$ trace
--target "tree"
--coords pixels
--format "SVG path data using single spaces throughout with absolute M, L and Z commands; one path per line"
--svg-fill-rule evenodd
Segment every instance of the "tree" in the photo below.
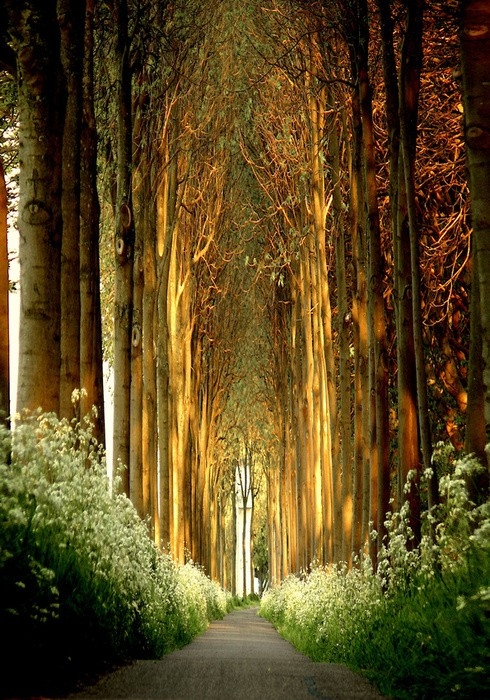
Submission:
M 0 420 L 4 425 L 9 425 L 10 407 L 10 346 L 9 323 L 9 284 L 8 233 L 8 197 L 4 157 L 3 152 L 0 156 L 0 294 L 0 326 L 4 329 L 0 340 Z M 0 33 L 0 70 L 4 73 L 0 81 L 1 99 L 5 106 L 0 115 L 0 122 L 2 126 L 2 132 L 11 128 L 15 111 L 10 109 L 12 104 L 15 100 L 13 87 L 16 75 L 16 56 L 7 42 L 7 31 Z
M 10 366 L 9 355 L 10 351 L 9 340 L 9 307 L 8 302 L 9 288 L 8 257 L 7 222 L 8 210 L 6 182 L 2 159 L 0 158 L 0 272 L 0 326 L 4 329 L 0 341 L 0 422 L 5 423 L 10 415 L 10 385 L 9 370 Z
M 60 379 L 60 416 L 71 417 L 73 410 L 71 399 L 73 390 L 80 388 L 80 308 L 81 302 L 80 279 L 80 168 L 82 109 L 82 76 L 84 52 L 85 2 L 76 0 L 57 0 L 57 16 L 60 29 L 60 53 L 66 102 L 63 122 L 61 215 L 62 220 L 61 273 L 61 312 L 60 345 L 61 358 Z
M 24 308 L 20 405 L 71 413 L 71 388 L 85 386 L 81 412 L 103 404 L 99 253 L 106 258 L 99 234 L 111 228 L 113 285 L 104 281 L 104 314 L 114 325 L 115 418 L 114 457 L 126 467 L 122 483 L 157 543 L 183 562 L 188 553 L 215 578 L 232 582 L 234 465 L 253 449 L 255 467 L 265 470 L 268 487 L 266 520 L 272 582 L 317 561 L 348 561 L 369 547 L 372 522 L 381 545 L 390 495 L 402 500 L 402 485 L 410 471 L 430 468 L 431 440 L 447 434 L 460 447 L 464 436 L 459 420 L 466 409 L 468 227 L 460 140 L 456 135 L 456 87 L 447 71 L 448 16 L 419 2 L 350 0 L 346 3 L 275 0 L 272 4 L 200 3 L 113 0 L 104 3 L 51 0 L 40 9 L 34 2 L 6 3 L 11 40 L 0 34 L 0 67 L 12 65 L 11 43 L 19 64 L 22 297 Z M 479 62 L 486 41 L 484 4 L 463 2 L 463 46 L 468 147 L 475 219 L 468 443 L 484 454 L 483 398 L 487 396 L 486 285 L 486 116 Z M 417 533 L 421 491 L 411 491 L 412 527 Z M 376 57 L 383 51 L 384 85 Z M 95 428 L 102 440 L 103 422 Z
M 61 173 L 63 124 L 65 103 L 60 62 L 60 43 L 55 1 L 50 1 L 41 5 L 29 1 L 21 7 L 16 2 L 5 2 L 12 44 L 17 57 L 18 72 L 19 146 L 20 175 L 19 180 L 19 252 L 21 271 L 21 309 L 19 373 L 17 404 L 19 410 L 23 408 L 35 409 L 40 406 L 45 410 L 59 411 L 60 363 L 60 312 L 61 230 Z
M 437 476 L 431 465 L 432 448 L 427 391 L 427 385 L 422 324 L 419 241 L 415 207 L 415 157 L 417 126 L 419 84 L 422 61 L 423 3 L 416 1 L 408 4 L 408 16 L 401 61 L 402 73 L 400 80 L 400 133 L 407 204 L 407 213 L 410 243 L 412 300 L 417 397 L 419 428 L 424 471 L 430 475 L 428 479 L 428 504 L 431 508 L 438 501 Z
M 290 424 L 277 415 L 277 434 L 285 437 L 284 462 L 271 481 L 274 502 L 284 504 L 287 498 L 293 499 L 286 511 L 297 511 L 294 528 L 288 530 L 293 543 L 291 551 L 279 534 L 285 532 L 282 522 L 270 522 L 269 534 L 277 551 L 278 562 L 272 563 L 271 575 L 274 580 L 277 571 L 306 567 L 314 560 L 332 560 L 341 540 L 339 522 L 335 523 L 336 497 L 333 455 L 336 432 L 336 417 L 330 300 L 325 223 L 328 207 L 324 178 L 323 145 L 325 134 L 326 91 L 318 74 L 318 39 L 314 22 L 302 17 L 298 20 L 279 5 L 276 14 L 265 14 L 262 30 L 265 36 L 274 37 L 278 29 L 283 40 L 281 60 L 276 60 L 269 46 L 264 57 L 270 78 L 263 86 L 254 111 L 255 123 L 253 136 L 248 134 L 242 147 L 268 202 L 267 216 L 273 221 L 267 251 L 258 266 L 260 274 L 270 274 L 274 286 L 285 289 L 272 292 L 280 308 L 271 314 L 278 335 L 272 339 L 279 344 L 273 354 L 289 377 L 280 384 L 281 406 L 277 405 L 278 413 L 291 405 L 287 414 Z M 293 565 L 290 556 L 298 560 Z
M 87 415 L 95 405 L 98 414 L 94 417 L 94 436 L 100 444 L 105 444 L 103 378 L 103 362 L 99 246 L 100 208 L 97 186 L 97 130 L 94 101 L 94 22 L 95 0 L 87 0 L 85 19 L 80 148 L 80 337 L 80 385 L 87 393 L 81 397 L 80 411 L 82 415 Z
M 114 244 L 115 268 L 114 354 L 114 423 L 113 448 L 114 464 L 120 462 L 125 468 L 121 475 L 121 490 L 129 496 L 130 490 L 130 437 L 131 431 L 130 404 L 133 292 L 134 236 L 134 221 L 132 197 L 132 82 L 130 62 L 130 47 L 128 5 L 126 0 L 114 0 L 112 6 L 114 25 L 118 29 L 115 50 L 115 63 L 117 79 L 117 171 L 116 212 Z
M 474 264 L 473 277 L 474 297 L 479 301 L 480 317 L 473 319 L 472 332 L 472 343 L 474 347 L 478 341 L 476 335 L 481 331 L 481 351 L 483 360 L 482 375 L 485 396 L 484 403 L 484 415 L 487 444 L 490 438 L 490 287 L 489 281 L 490 269 L 490 237 L 489 224 L 490 218 L 488 196 L 490 184 L 490 146 L 489 97 L 486 77 L 490 68 L 490 6 L 488 2 L 478 2 L 474 0 L 468 0 L 461 3 L 461 52 L 463 81 L 464 111 L 465 119 L 464 123 L 470 184 L 473 234 L 473 258 Z M 474 303 L 473 310 L 478 312 L 478 304 Z M 478 450 L 481 455 L 481 442 Z M 473 392 L 476 385 L 472 384 Z
M 359 104 L 361 127 L 361 145 L 366 197 L 367 222 L 366 241 L 368 288 L 369 373 L 370 428 L 369 436 L 371 492 L 371 506 L 370 519 L 378 533 L 377 547 L 381 547 L 383 541 L 385 516 L 389 508 L 390 486 L 388 400 L 388 365 L 384 295 L 384 261 L 382 251 L 377 182 L 372 90 L 369 75 L 369 28 L 368 5 L 365 0 L 358 0 L 351 11 L 353 24 L 348 39 L 351 50 L 352 76 L 359 94 Z
M 414 329 L 412 297 L 412 273 L 405 179 L 403 168 L 403 157 L 400 151 L 400 105 L 399 82 L 395 53 L 392 12 L 389 2 L 378 0 L 380 16 L 386 102 L 386 115 L 389 144 L 388 150 L 390 161 L 390 207 L 393 247 L 394 302 L 397 339 L 397 399 L 398 437 L 397 503 L 401 504 L 405 498 L 404 489 L 409 474 L 418 474 L 420 462 L 419 435 L 417 413 L 417 390 L 415 365 Z M 418 480 L 411 478 L 409 495 L 412 530 L 418 534 L 420 526 L 420 508 Z M 410 122 L 412 128 L 411 139 L 413 143 L 417 120 L 414 114 Z M 411 88 L 414 94 L 418 91 L 416 74 L 415 83 Z

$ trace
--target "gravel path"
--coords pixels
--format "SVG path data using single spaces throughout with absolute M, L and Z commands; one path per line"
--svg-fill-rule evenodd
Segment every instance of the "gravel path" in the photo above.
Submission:
M 290 643 L 282 639 L 271 624 L 258 616 L 255 608 L 233 611 L 221 621 L 213 622 L 206 631 L 189 645 L 158 660 L 138 660 L 103 677 L 96 684 L 69 696 L 70 700 L 86 698 L 105 698 L 195 700 L 273 700 L 280 698 L 295 700 L 315 698 L 329 700 L 379 700 L 383 697 L 365 680 L 341 665 L 315 663 L 295 650 Z

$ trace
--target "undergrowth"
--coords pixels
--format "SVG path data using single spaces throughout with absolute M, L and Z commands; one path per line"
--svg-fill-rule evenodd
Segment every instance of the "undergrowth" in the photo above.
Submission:
M 181 567 L 154 546 L 149 537 L 146 524 L 140 519 L 128 498 L 112 490 L 107 477 L 104 453 L 93 439 L 89 420 L 81 424 L 38 413 L 24 416 L 12 433 L 0 427 L 0 631 L 6 644 L 0 689 L 5 694 L 30 690 L 21 686 L 28 676 L 37 680 L 36 693 L 43 687 L 51 693 L 71 682 L 85 669 L 134 657 L 156 658 L 188 642 L 205 628 L 210 620 L 222 617 L 233 606 L 232 598 L 190 561 Z
M 408 700 L 490 697 L 490 503 L 477 505 L 470 500 L 467 485 L 482 468 L 475 458 L 465 457 L 454 461 L 452 468 L 440 481 L 440 504 L 427 516 L 422 544 L 414 546 L 406 507 L 387 517 L 388 532 L 376 572 L 365 555 L 350 570 L 345 566 L 313 566 L 308 573 L 289 577 L 264 595 L 261 605 L 261 614 L 268 619 L 302 652 L 319 661 L 343 663 L 369 677 L 386 696 Z

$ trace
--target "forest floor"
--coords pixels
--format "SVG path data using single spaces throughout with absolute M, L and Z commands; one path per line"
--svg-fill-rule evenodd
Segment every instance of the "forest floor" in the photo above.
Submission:
M 190 700 L 275 700 L 279 698 L 297 700 L 314 698 L 329 700 L 381 700 L 382 696 L 365 679 L 339 664 L 315 663 L 295 650 L 293 646 L 281 637 L 270 623 L 257 615 L 257 607 L 235 610 L 222 620 L 211 623 L 207 630 L 189 645 L 158 660 L 137 660 L 102 677 L 94 684 L 69 695 L 69 700 L 122 698 L 138 700 L 155 699 Z

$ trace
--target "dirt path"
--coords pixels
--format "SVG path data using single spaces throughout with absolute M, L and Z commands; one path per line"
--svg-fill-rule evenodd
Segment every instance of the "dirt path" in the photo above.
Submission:
M 69 696 L 70 700 L 86 698 L 105 698 L 195 700 L 259 700 L 273 700 L 280 698 L 295 700 L 316 698 L 330 700 L 380 700 L 381 696 L 363 679 L 341 665 L 316 663 L 299 653 L 279 635 L 270 623 L 257 616 L 257 610 L 253 608 L 231 612 L 224 620 L 212 623 L 206 632 L 186 647 L 157 660 L 139 660 L 104 677 L 93 686 Z

